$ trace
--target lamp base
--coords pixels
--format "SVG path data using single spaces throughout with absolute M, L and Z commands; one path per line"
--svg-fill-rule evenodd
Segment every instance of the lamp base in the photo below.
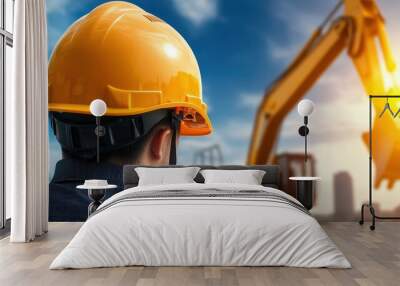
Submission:
M 299 135 L 305 137 L 303 136 L 307 136 L 309 133 L 309 129 L 306 125 L 302 125 L 304 126 L 301 126 L 298 130 Z
M 315 193 L 314 188 L 315 190 L 315 182 L 312 180 L 299 180 L 295 182 L 297 183 L 296 190 L 296 194 L 297 198 L 307 209 L 308 210 L 312 209 L 314 200 Z

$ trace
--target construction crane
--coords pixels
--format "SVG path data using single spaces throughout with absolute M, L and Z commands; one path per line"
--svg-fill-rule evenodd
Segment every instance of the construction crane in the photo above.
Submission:
M 247 164 L 266 164 L 276 162 L 275 149 L 282 123 L 287 115 L 345 48 L 349 57 L 353 62 L 367 95 L 372 94 L 386 94 L 400 91 L 396 82 L 396 64 L 391 51 L 383 17 L 377 5 L 375 0 L 344 0 L 339 2 L 333 10 L 315 31 L 297 56 L 284 72 L 272 84 L 266 91 L 263 99 L 257 111 L 247 159 Z M 374 144 L 375 186 L 378 187 L 382 180 L 387 179 L 389 188 L 393 186 L 395 180 L 400 178 L 400 165 L 397 160 L 400 156 L 400 128 L 396 124 L 394 118 L 387 116 L 374 121 L 373 125 L 374 139 Z M 378 100 L 374 104 L 374 111 L 379 112 L 387 102 Z M 342 16 L 334 17 L 341 7 L 344 7 Z M 363 133 L 363 141 L 368 145 L 368 133 Z M 379 48 L 383 59 L 383 64 L 380 63 Z M 391 85 L 389 90 L 385 87 L 388 83 Z M 379 142 L 380 138 L 385 138 L 383 142 Z

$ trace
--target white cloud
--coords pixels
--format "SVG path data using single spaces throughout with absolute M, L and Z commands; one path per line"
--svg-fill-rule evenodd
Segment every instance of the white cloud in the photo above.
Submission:
M 49 52 L 52 51 L 60 36 L 63 34 L 70 24 L 72 24 L 75 19 L 74 18 L 73 12 L 77 10 L 85 4 L 81 1 L 61 0 L 46 0 L 46 9 L 48 20 L 48 28 L 47 26 L 48 34 L 48 44 Z
M 201 137 L 181 137 L 179 145 L 179 157 L 178 155 L 179 164 L 193 164 L 193 157 L 195 153 L 213 145 L 219 145 L 223 154 L 223 162 L 227 164 L 244 164 L 245 162 L 252 129 L 252 121 L 242 121 L 238 118 L 235 117 L 228 121 L 227 120 L 222 124 L 214 126 L 214 131 L 212 135 Z M 204 163 L 208 164 L 211 162 L 206 162 Z
M 55 13 L 64 14 L 68 6 L 71 5 L 71 1 L 67 0 L 46 0 L 46 7 L 47 13 Z
M 302 5 L 301 2 L 296 3 L 296 1 L 276 1 L 274 3 L 276 11 L 275 17 L 283 22 L 289 30 L 293 33 L 292 37 L 303 38 L 306 36 L 310 35 L 313 30 L 321 23 L 324 18 L 330 11 L 330 7 L 329 2 L 327 5 L 323 4 L 327 9 L 325 13 L 316 5 L 313 9 L 307 8 L 309 9 L 302 9 Z M 317 4 L 318 2 L 314 3 Z
M 252 127 L 253 123 L 252 120 L 248 120 L 244 121 L 243 119 L 238 118 L 234 118 L 222 124 L 224 125 L 220 127 L 220 132 L 223 137 L 224 138 L 230 141 L 235 140 L 240 140 L 245 141 L 249 140 L 253 126 Z
M 218 0 L 172 0 L 179 14 L 197 26 L 200 26 L 208 21 L 215 19 L 217 17 L 218 7 Z
M 322 22 L 324 15 L 328 13 L 331 6 L 329 4 L 325 5 L 327 9 L 325 14 L 320 11 L 322 7 L 314 7 L 314 9 L 303 9 L 295 2 L 279 1 L 274 2 L 274 9 L 279 12 L 274 15 L 278 20 L 282 22 L 282 26 L 287 29 L 290 34 L 286 39 L 287 42 L 283 43 L 273 39 L 271 37 L 267 37 L 266 42 L 268 57 L 272 58 L 273 60 L 280 61 L 284 64 L 288 64 L 294 58 L 304 45 L 313 32 L 319 25 Z
M 277 42 L 271 39 L 267 38 L 266 42 L 268 54 L 268 57 L 272 58 L 274 60 L 281 61 L 284 63 L 288 63 L 299 51 L 301 47 L 301 43 L 298 43 L 287 45 L 278 44 Z
M 351 63 L 346 54 L 343 54 L 321 78 L 311 90 L 306 94 L 308 98 L 314 101 L 316 105 L 316 109 L 310 117 L 309 123 L 312 130 L 312 137 L 315 144 L 324 143 L 331 141 L 336 142 L 348 138 L 354 138 L 354 134 L 360 132 L 358 136 L 360 137 L 361 131 L 367 127 L 368 114 L 367 111 L 367 98 L 363 90 L 362 85 Z M 295 107 L 288 115 L 283 124 L 280 143 L 283 149 L 290 147 L 291 143 L 298 138 L 297 131 L 298 127 L 302 124 L 302 120 L 298 114 Z
M 263 92 L 244 92 L 239 95 L 239 106 L 251 109 L 256 110 L 259 105 L 260 104 L 263 97 Z

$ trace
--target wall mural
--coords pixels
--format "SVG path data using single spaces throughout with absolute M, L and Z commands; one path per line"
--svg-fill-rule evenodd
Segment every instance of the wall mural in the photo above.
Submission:
M 289 193 L 294 193 L 294 183 L 288 180 L 289 176 L 312 175 L 322 177 L 317 186 L 316 206 L 311 211 L 320 219 L 358 220 L 361 204 L 368 200 L 368 93 L 397 94 L 400 75 L 395 64 L 400 61 L 400 20 L 396 15 L 400 5 L 395 1 L 380 1 L 376 7 L 364 7 L 380 29 L 374 29 L 370 36 L 360 33 L 364 46 L 349 45 L 346 23 L 333 20 L 342 15 L 357 16 L 334 0 L 324 1 L 249 1 L 245 2 L 220 0 L 197 1 L 185 0 L 111 2 L 99 0 L 80 1 L 64 0 L 47 0 L 49 55 L 50 221 L 81 221 L 87 219 L 88 194 L 75 188 L 86 179 L 106 179 L 119 187 L 108 191 L 107 197 L 122 190 L 122 165 L 127 164 L 163 165 L 174 163 L 176 154 L 177 164 L 256 164 L 279 163 L 282 169 L 282 187 Z M 399 166 L 394 158 L 399 158 L 400 119 L 394 116 L 400 106 L 398 98 L 375 100 L 373 107 L 374 156 L 373 160 L 374 202 L 376 211 L 382 215 L 400 215 Z M 308 119 L 308 161 L 304 164 L 304 137 L 299 135 L 298 129 L 304 123 L 295 106 L 303 97 L 314 101 L 315 109 Z M 334 7 L 333 19 L 328 18 L 323 30 L 316 30 Z M 337 24 L 335 33 L 329 28 Z M 386 19 L 384 24 L 379 13 Z

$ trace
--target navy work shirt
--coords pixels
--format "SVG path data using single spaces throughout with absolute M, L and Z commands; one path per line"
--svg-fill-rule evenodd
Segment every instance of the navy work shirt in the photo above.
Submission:
M 74 159 L 63 159 L 57 162 L 54 175 L 49 185 L 49 221 L 86 221 L 88 213 L 88 206 L 91 201 L 88 196 L 87 190 L 77 190 L 76 186 L 83 184 L 85 180 L 92 179 L 102 179 L 107 180 L 109 184 L 115 184 L 119 188 L 107 190 L 105 199 L 123 190 L 122 171 L 122 166 L 115 165 L 110 163 L 100 163 L 90 162 Z

